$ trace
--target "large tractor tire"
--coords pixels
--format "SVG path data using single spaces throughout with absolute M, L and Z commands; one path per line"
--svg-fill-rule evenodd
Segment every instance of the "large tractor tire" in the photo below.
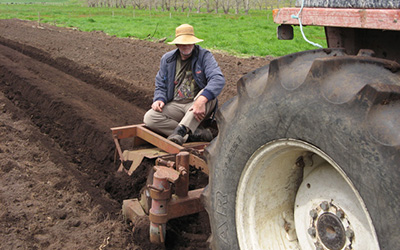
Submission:
M 246 249 L 300 249 L 305 250 L 374 249 L 398 249 L 400 241 L 400 66 L 396 62 L 364 56 L 348 56 L 341 50 L 329 50 L 325 49 L 298 53 L 282 57 L 243 77 L 238 84 L 238 95 L 221 107 L 217 115 L 219 134 L 207 149 L 206 155 L 210 169 L 209 184 L 204 194 L 206 208 L 209 214 L 212 233 L 210 240 L 212 249 Z

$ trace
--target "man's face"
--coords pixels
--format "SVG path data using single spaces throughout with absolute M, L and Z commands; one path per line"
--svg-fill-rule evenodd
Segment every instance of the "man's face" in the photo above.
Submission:
M 188 44 L 186 45 L 180 44 L 175 45 L 177 46 L 182 56 L 186 57 L 190 56 L 194 48 L 194 44 Z

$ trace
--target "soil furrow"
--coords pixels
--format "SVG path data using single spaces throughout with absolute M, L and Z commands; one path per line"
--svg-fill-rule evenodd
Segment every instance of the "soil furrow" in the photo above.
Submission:
M 19 107 L 25 110 L 31 116 L 32 120 L 40 129 L 44 133 L 52 137 L 72 158 L 73 162 L 79 165 L 81 170 L 91 175 L 93 185 L 108 189 L 113 195 L 115 199 L 120 201 L 128 197 L 124 194 L 115 191 L 110 176 L 114 176 L 115 168 L 113 163 L 114 147 L 109 128 L 115 126 L 139 123 L 142 121 L 135 117 L 142 117 L 144 110 L 137 108 L 130 104 L 120 100 L 111 94 L 100 89 L 96 89 L 92 86 L 63 73 L 47 65 L 36 61 L 4 46 L 0 46 L 0 70 L 2 90 L 10 100 Z M 132 185 L 126 183 L 127 188 Z M 118 182 L 117 186 L 124 185 Z M 9 60 L 10 56 L 14 60 Z
M 67 58 L 63 57 L 52 58 L 50 54 L 46 52 L 28 45 L 19 43 L 11 40 L 0 37 L 0 44 L 1 44 L 32 58 L 37 61 L 49 65 L 58 70 L 74 77 L 86 83 L 105 90 L 112 93 L 120 99 L 127 101 L 141 108 L 146 109 L 151 105 L 153 91 L 146 89 L 142 89 L 138 87 L 131 89 L 124 88 L 123 86 L 129 86 L 130 84 L 121 79 L 108 77 L 104 76 L 99 72 L 87 66 L 82 66 Z

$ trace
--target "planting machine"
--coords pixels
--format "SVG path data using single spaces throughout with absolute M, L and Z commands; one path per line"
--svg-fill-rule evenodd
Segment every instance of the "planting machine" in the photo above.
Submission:
M 114 128 L 112 132 L 121 161 L 120 170 L 131 174 L 143 157 L 158 157 L 152 183 L 148 185 L 142 199 L 124 201 L 123 208 L 125 216 L 132 220 L 137 216 L 150 216 L 150 241 L 161 243 L 165 240 L 165 225 L 170 219 L 198 212 L 205 208 L 209 216 L 212 234 L 209 245 L 213 249 L 316 249 L 320 250 L 379 249 L 393 250 L 400 247 L 400 1 L 353 1 L 335 0 L 325 1 L 306 0 L 297 2 L 298 8 L 285 8 L 274 11 L 274 21 L 280 24 L 277 35 L 281 39 L 293 38 L 292 25 L 299 25 L 305 37 L 304 25 L 324 26 L 328 48 L 301 52 L 274 59 L 268 64 L 242 77 L 238 83 L 238 95 L 220 107 L 217 113 L 218 136 L 210 143 L 195 143 L 179 146 L 152 132 L 142 125 Z M 189 165 L 201 170 L 209 176 L 207 187 L 194 190 L 188 190 Z M 147 141 L 156 147 L 148 151 L 144 149 L 122 152 L 119 140 L 135 137 L 135 146 Z
M 126 218 L 133 221 L 141 216 L 149 216 L 150 222 L 150 240 L 154 243 L 164 243 L 166 231 L 166 224 L 168 220 L 200 212 L 204 210 L 200 197 L 204 190 L 204 188 L 189 191 L 189 175 L 190 171 L 189 166 L 193 166 L 207 174 L 208 174 L 208 167 L 203 157 L 204 147 L 209 143 L 188 143 L 183 146 L 178 145 L 155 133 L 150 130 L 143 125 L 132 125 L 123 127 L 111 128 L 118 155 L 121 163 L 119 167 L 118 171 L 123 171 L 130 175 L 134 172 L 144 158 L 157 158 L 153 176 L 150 182 L 144 190 L 140 199 L 134 199 L 124 200 L 123 205 L 123 213 Z M 149 148 L 147 147 L 130 151 L 129 150 L 121 151 L 120 139 L 134 138 L 133 145 L 135 147 L 142 145 L 151 144 L 157 148 Z M 173 183 L 174 188 L 170 187 Z

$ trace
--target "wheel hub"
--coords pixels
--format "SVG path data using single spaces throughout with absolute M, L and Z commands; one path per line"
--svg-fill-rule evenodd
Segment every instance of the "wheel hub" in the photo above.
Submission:
M 353 239 L 354 234 L 350 223 L 343 210 L 331 202 L 323 201 L 320 205 L 311 210 L 309 213 L 311 220 L 310 226 L 308 230 L 308 233 L 317 249 L 338 250 L 346 249 L 350 249 Z
M 333 250 L 339 250 L 343 248 L 346 242 L 345 230 L 341 221 L 337 216 L 331 213 L 327 212 L 321 215 L 318 219 L 316 227 L 316 231 L 321 241 L 328 249 Z

